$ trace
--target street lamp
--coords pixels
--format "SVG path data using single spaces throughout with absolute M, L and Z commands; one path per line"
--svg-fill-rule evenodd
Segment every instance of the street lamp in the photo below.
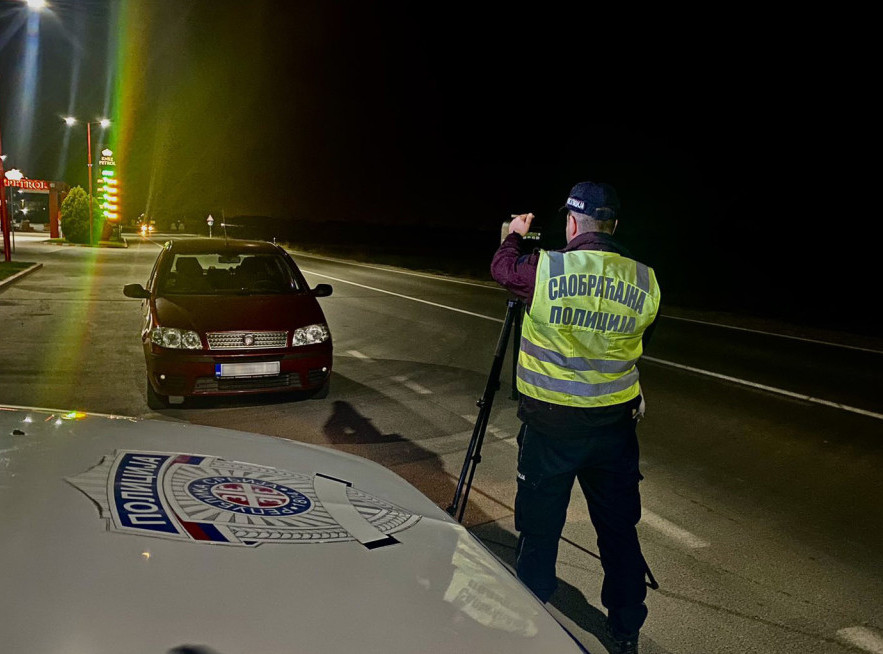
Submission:
M 2 154 L 2 141 L 0 141 L 0 184 L 3 184 L 2 192 L 0 192 L 0 232 L 2 232 L 4 261 L 8 263 L 11 259 L 10 228 L 6 196 L 4 162 L 7 156 Z
M 91 124 L 99 125 L 102 129 L 106 129 L 111 123 L 110 119 L 103 118 L 96 121 L 86 121 L 87 133 L 87 155 L 89 202 L 89 242 L 92 243 L 93 239 L 93 200 L 92 196 L 93 192 L 92 187 L 93 182 L 92 171 Z M 68 116 L 63 119 L 69 127 L 75 125 L 78 121 L 74 116 Z
M 0 195 L 0 232 L 2 232 L 3 244 L 3 260 L 7 262 L 11 261 L 10 232 L 10 221 L 6 199 L 5 185 L 3 191 Z M 46 0 L 25 0 L 29 14 L 34 17 L 42 10 L 48 6 Z M 4 164 L 6 156 L 2 154 L 2 143 L 0 143 L 0 183 L 5 179 Z M 29 16 L 28 23 L 29 29 L 31 25 L 31 19 Z

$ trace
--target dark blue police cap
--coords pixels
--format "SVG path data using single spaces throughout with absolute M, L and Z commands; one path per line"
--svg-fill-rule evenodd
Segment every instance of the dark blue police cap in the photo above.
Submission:
M 565 204 L 561 209 L 587 215 L 599 220 L 608 220 L 613 219 L 620 208 L 620 204 L 615 188 L 605 183 L 596 183 L 587 181 L 576 184 L 571 190 Z

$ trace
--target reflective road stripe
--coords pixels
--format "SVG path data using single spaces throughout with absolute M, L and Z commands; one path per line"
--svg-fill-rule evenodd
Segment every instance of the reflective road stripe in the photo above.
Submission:
M 837 633 L 838 636 L 852 645 L 868 652 L 875 654 L 883 654 L 883 638 L 877 633 L 866 627 L 859 626 L 840 629 Z
M 637 369 L 614 381 L 595 384 L 578 381 L 557 379 L 527 369 L 519 364 L 518 369 L 518 378 L 531 385 L 554 392 L 564 393 L 582 397 L 596 397 L 610 394 L 625 390 L 638 382 L 639 375 Z
M 577 371 L 594 371 L 604 373 L 621 373 L 626 372 L 636 365 L 636 360 L 624 361 L 597 359 L 589 359 L 581 357 L 567 357 L 558 352 L 541 347 L 522 337 L 521 348 L 525 353 L 541 361 L 553 364 Z

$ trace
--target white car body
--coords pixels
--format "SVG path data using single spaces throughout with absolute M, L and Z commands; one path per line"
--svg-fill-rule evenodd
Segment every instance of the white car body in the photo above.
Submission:
M 0 406 L 0 589 L 0 650 L 14 653 L 164 654 L 171 651 L 219 654 L 357 652 L 361 654 L 584 652 L 547 610 L 477 539 L 412 486 L 382 466 L 346 453 L 277 438 L 182 423 Z

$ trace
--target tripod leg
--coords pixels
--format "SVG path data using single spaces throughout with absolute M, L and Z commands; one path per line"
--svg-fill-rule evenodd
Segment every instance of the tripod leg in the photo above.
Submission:
M 517 312 L 521 304 L 520 300 L 510 299 L 507 303 L 507 312 L 497 345 L 494 358 L 482 397 L 478 401 L 479 413 L 467 451 L 460 474 L 452 503 L 447 509 L 448 515 L 455 516 L 459 512 L 458 520 L 462 520 L 465 510 L 466 501 L 474 476 L 474 470 L 481 458 L 481 449 L 495 394 L 500 386 L 500 377 L 508 341 Z M 460 508 L 461 496 L 463 506 Z M 470 474 L 470 463 L 472 469 Z

